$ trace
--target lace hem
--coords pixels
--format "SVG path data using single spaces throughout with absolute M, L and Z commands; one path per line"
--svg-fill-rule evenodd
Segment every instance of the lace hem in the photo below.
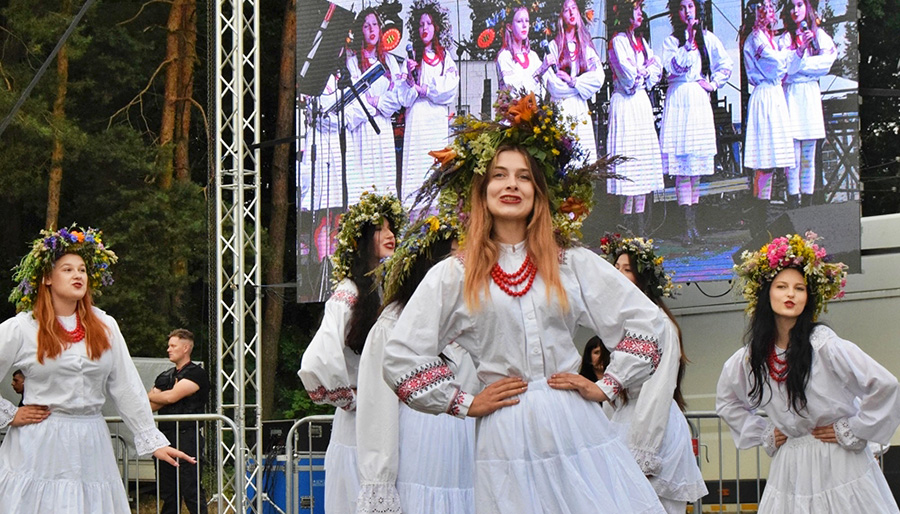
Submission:
M 357 514 L 400 514 L 401 510 L 400 497 L 394 483 L 371 483 L 369 484 L 362 484 L 357 501 Z
M 776 446 L 775 437 L 775 425 L 771 422 L 769 422 L 764 430 L 762 445 L 768 456 L 772 457 L 778 449 Z
M 849 420 L 846 418 L 841 418 L 833 424 L 835 435 L 839 445 L 848 450 L 853 451 L 860 451 L 867 446 L 867 440 L 861 439 L 854 435 L 851 430 L 849 424 Z
M 148 456 L 158 449 L 163 447 L 170 446 L 170 442 L 155 426 L 135 434 L 134 440 L 136 453 L 140 456 Z
M 7 400 L 0 398 L 0 428 L 4 428 L 9 425 L 14 418 L 16 413 L 18 409 L 13 403 Z
M 662 459 L 657 453 L 649 450 L 632 448 L 631 452 L 644 475 L 651 476 L 658 475 L 662 467 Z

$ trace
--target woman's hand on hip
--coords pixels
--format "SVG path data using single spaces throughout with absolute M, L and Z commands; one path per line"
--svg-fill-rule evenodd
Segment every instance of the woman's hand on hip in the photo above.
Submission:
M 817 439 L 824 442 L 829 443 L 838 443 L 837 437 L 835 433 L 833 425 L 826 425 L 824 426 L 817 427 L 812 430 L 812 435 Z
M 585 399 L 590 401 L 601 402 L 609 401 L 606 395 L 597 384 L 579 374 L 567 373 L 552 374 L 548 381 L 548 385 L 552 388 L 562 390 L 575 390 Z
M 517 404 L 519 400 L 516 396 L 523 393 L 527 390 L 527 384 L 523 379 L 516 377 L 507 377 L 493 383 L 484 388 L 473 400 L 471 405 L 468 410 L 467 415 L 471 417 L 481 417 L 492 413 L 501 408 Z
M 50 414 L 49 407 L 42 405 L 26 405 L 19 408 L 10 424 L 15 427 L 40 423 L 46 419 Z

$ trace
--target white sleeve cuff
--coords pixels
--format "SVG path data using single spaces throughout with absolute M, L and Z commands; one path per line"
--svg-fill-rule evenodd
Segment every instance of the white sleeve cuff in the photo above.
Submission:
M 136 453 L 140 456 L 147 456 L 159 449 L 170 445 L 170 442 L 155 426 L 135 434 L 134 438 Z
M 458 389 L 456 394 L 453 399 L 447 413 L 455 417 L 461 418 L 465 418 L 471 405 L 474 400 L 474 396 L 460 389 Z
M 763 438 L 762 445 L 768 456 L 771 457 L 777 452 L 778 448 L 776 447 L 775 436 L 775 425 L 770 421 L 764 430 L 763 434 Z
M 361 485 L 357 501 L 357 514 L 401 514 L 401 506 L 398 492 L 394 483 L 386 483 L 367 483 Z
M 0 428 L 4 428 L 8 426 L 14 418 L 16 413 L 18 409 L 15 404 L 7 400 L 0 398 Z
M 834 431 L 839 445 L 848 450 L 853 451 L 862 451 L 867 445 L 867 441 L 859 438 L 853 434 L 850 428 L 849 422 L 847 418 L 841 418 L 833 424 Z
M 655 452 L 643 449 L 636 449 L 632 448 L 631 452 L 645 476 L 655 476 L 660 473 L 662 466 L 662 461 L 660 456 Z

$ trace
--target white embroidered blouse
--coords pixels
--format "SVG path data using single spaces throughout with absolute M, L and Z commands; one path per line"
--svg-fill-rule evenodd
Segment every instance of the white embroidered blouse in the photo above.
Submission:
M 760 445 L 771 455 L 775 454 L 774 431 L 775 426 L 790 438 L 809 435 L 813 428 L 833 424 L 840 444 L 850 450 L 861 450 L 868 441 L 887 444 L 900 423 L 900 388 L 897 378 L 853 343 L 840 338 L 828 327 L 821 325 L 814 329 L 810 339 L 813 349 L 812 365 L 806 390 L 807 405 L 800 415 L 789 407 L 785 385 L 767 379 L 760 409 L 766 412 L 768 419 L 763 418 L 751 404 L 748 394 L 751 388 L 749 357 L 746 346 L 740 349 L 724 364 L 717 388 L 716 411 L 729 426 L 738 449 L 745 449 Z
M 530 292 L 520 297 L 508 296 L 493 281 L 489 285 L 489 298 L 483 298 L 480 312 L 469 312 L 464 299 L 464 265 L 460 258 L 446 259 L 431 269 L 403 311 L 385 348 L 384 378 L 403 401 L 415 409 L 432 413 L 448 412 L 459 417 L 465 417 L 473 398 L 469 391 L 465 391 L 438 355 L 451 341 L 455 341 L 472 355 L 481 383 L 487 385 L 508 376 L 520 377 L 528 381 L 543 379 L 560 372 L 578 373 L 581 358 L 572 339 L 577 327 L 584 326 L 602 338 L 612 352 L 610 365 L 598 385 L 610 399 L 615 398 L 622 388 L 637 385 L 651 376 L 665 348 L 659 342 L 667 340 L 664 313 L 606 261 L 586 248 L 573 248 L 560 253 L 560 279 L 568 297 L 569 309 L 563 312 L 555 296 L 547 297 L 545 284 L 539 271 Z M 518 270 L 526 258 L 524 243 L 501 246 L 499 264 L 506 271 Z

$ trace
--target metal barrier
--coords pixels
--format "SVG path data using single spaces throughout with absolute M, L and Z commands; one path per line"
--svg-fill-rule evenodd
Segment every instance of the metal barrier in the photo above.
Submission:
M 141 482 L 154 482 L 156 491 L 156 513 L 161 508 L 159 483 L 157 479 L 155 460 L 151 457 L 142 458 L 129 452 L 125 443 L 133 438 L 121 435 L 124 427 L 122 417 L 104 417 L 105 421 L 112 425 L 110 431 L 115 444 L 116 454 L 126 491 L 130 493 L 130 485 L 133 479 L 136 493 L 135 499 L 129 498 L 137 512 L 141 512 Z M 216 504 L 216 514 L 247 512 L 249 505 L 246 492 L 246 478 L 245 467 L 247 460 L 244 441 L 237 437 L 234 444 L 237 459 L 233 456 L 235 468 L 233 474 L 227 473 L 231 480 L 226 479 L 226 471 L 221 461 L 215 460 L 215 491 L 208 491 L 207 505 Z M 213 422 L 226 425 L 236 434 L 236 426 L 233 420 L 218 414 L 196 414 L 192 415 L 158 415 L 153 417 L 156 422 L 176 422 L 176 440 L 170 443 L 178 448 L 182 431 L 180 424 L 190 422 L 193 426 L 195 442 L 200 439 L 202 424 L 206 433 L 216 433 L 203 424 Z M 180 480 L 176 480 L 176 492 L 179 503 L 181 499 Z M 195 468 L 197 484 L 201 484 L 200 465 Z M 204 452 L 206 448 L 200 447 L 199 451 Z M 199 459 L 201 455 L 192 455 Z M 192 454 L 191 450 L 184 453 Z
M 333 423 L 334 415 L 315 415 L 303 418 L 297 421 L 290 429 L 286 437 L 285 446 L 286 461 L 285 468 L 285 478 L 286 510 L 287 514 L 296 514 L 300 512 L 297 508 L 296 496 L 293 489 L 294 481 L 294 472 L 293 468 L 294 458 L 294 440 L 296 436 L 298 428 L 306 424 L 310 424 L 318 422 L 323 423 Z M 313 438 L 312 431 L 308 430 L 308 437 L 307 456 L 309 473 L 308 473 L 310 497 L 310 501 L 308 507 L 309 512 L 312 513 L 315 505 L 315 501 L 312 495 L 313 489 Z M 305 508 L 301 503 L 300 508 Z

